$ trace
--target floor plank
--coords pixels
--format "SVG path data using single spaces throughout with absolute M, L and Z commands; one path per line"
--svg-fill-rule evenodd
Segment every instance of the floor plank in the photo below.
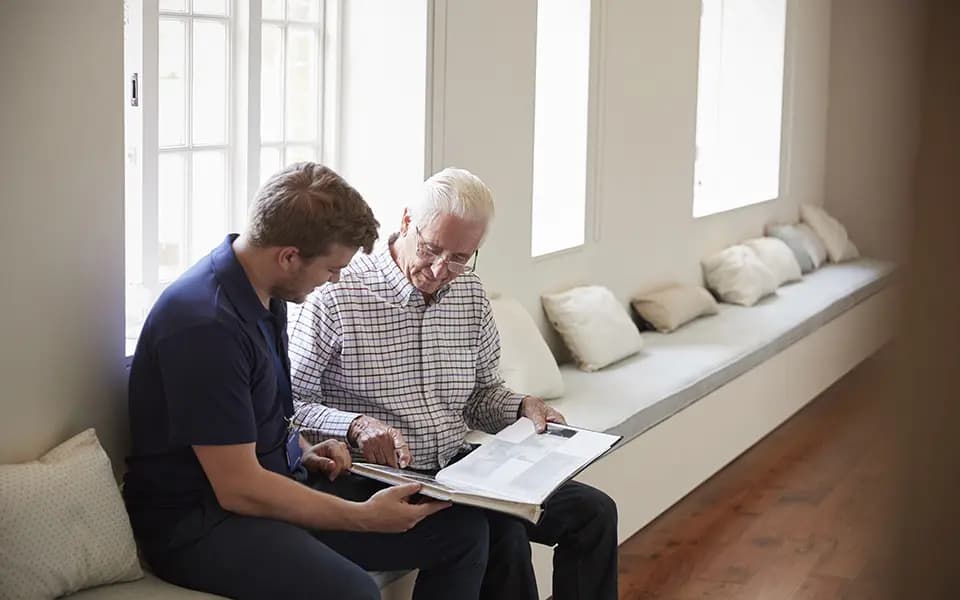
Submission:
M 620 551 L 620 599 L 625 600 L 847 600 L 884 598 L 888 558 L 884 556 L 885 526 L 890 520 L 894 486 L 890 412 L 876 398 L 872 384 L 886 367 L 883 355 L 861 365 L 771 434 L 622 545 Z

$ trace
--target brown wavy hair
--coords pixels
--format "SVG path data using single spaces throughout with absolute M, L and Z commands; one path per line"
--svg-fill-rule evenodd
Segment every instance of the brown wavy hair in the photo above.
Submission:
M 247 234 L 253 244 L 260 247 L 287 246 L 297 247 L 302 258 L 307 259 L 326 254 L 334 243 L 351 248 L 361 248 L 369 254 L 377 237 L 379 224 L 362 196 L 337 173 L 324 165 L 311 162 L 299 162 L 287 167 L 270 177 L 259 190 L 252 204 Z

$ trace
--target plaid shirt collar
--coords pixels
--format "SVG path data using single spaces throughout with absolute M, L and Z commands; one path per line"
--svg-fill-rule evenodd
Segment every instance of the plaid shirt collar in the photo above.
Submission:
M 385 282 L 394 295 L 394 299 L 403 307 L 408 306 L 411 301 L 417 306 L 426 304 L 424 294 L 417 289 L 401 270 L 393 258 L 390 249 L 399 236 L 397 232 L 390 236 L 387 244 L 373 252 L 372 258 L 374 264 L 383 276 Z M 440 288 L 434 295 L 433 299 L 434 303 L 439 303 L 450 292 L 452 282 Z

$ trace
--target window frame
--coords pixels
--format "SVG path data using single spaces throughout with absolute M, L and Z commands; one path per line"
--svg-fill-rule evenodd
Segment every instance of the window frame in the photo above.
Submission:
M 318 160 L 337 169 L 340 141 L 340 110 L 342 93 L 343 13 L 342 0 L 319 0 L 319 23 L 290 21 L 286 12 L 282 21 L 262 18 L 262 3 L 257 0 L 226 0 L 227 16 L 192 12 L 193 0 L 185 0 L 187 12 L 160 11 L 160 0 L 125 0 L 125 81 L 127 137 L 125 187 L 127 191 L 126 209 L 135 221 L 125 223 L 126 236 L 136 235 L 136 242 L 125 242 L 126 261 L 139 261 L 140 282 L 132 282 L 130 268 L 125 271 L 125 336 L 128 356 L 132 354 L 145 314 L 168 283 L 160 280 L 159 249 L 159 157 L 165 153 L 184 153 L 187 157 L 185 214 L 191 212 L 191 156 L 195 151 L 216 150 L 225 152 L 225 197 L 228 231 L 240 231 L 245 223 L 249 203 L 260 185 L 262 28 L 264 24 L 281 24 L 289 32 L 289 26 L 313 28 L 317 35 L 319 101 L 314 149 Z M 192 39 L 193 23 L 198 20 L 218 20 L 227 24 L 227 112 L 224 144 L 194 144 L 191 138 L 192 116 Z M 186 137 L 184 146 L 165 148 L 159 146 L 159 25 L 162 18 L 182 19 L 188 22 L 186 37 Z M 143 314 L 131 321 L 130 296 L 134 287 L 147 298 L 136 305 L 143 305 Z M 185 215 L 184 252 L 189 264 L 190 242 L 189 219 Z M 130 80 L 135 74 L 138 78 L 137 105 L 132 107 Z M 287 76 L 287 62 L 282 59 L 285 87 Z M 139 41 L 139 52 L 126 47 Z M 130 192 L 139 192 L 139 198 L 129 198 Z M 287 143 L 285 130 L 283 146 Z

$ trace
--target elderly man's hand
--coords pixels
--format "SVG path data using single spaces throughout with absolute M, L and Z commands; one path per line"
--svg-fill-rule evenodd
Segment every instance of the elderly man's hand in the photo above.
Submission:
M 343 442 L 335 440 L 326 440 L 307 449 L 303 454 L 302 463 L 310 472 L 327 474 L 331 482 L 341 474 L 349 470 L 352 465 L 352 460 L 348 448 Z
M 566 424 L 565 419 L 562 414 L 545 403 L 542 399 L 531 396 L 526 396 L 521 403 L 520 416 L 529 418 L 534 424 L 538 433 L 545 432 L 547 422 Z
M 365 459 L 376 464 L 386 465 L 396 468 L 406 468 L 413 460 L 406 441 L 401 433 L 396 429 L 387 425 L 372 417 L 362 415 L 353 420 L 349 428 L 347 435 L 349 442 L 359 448 Z

